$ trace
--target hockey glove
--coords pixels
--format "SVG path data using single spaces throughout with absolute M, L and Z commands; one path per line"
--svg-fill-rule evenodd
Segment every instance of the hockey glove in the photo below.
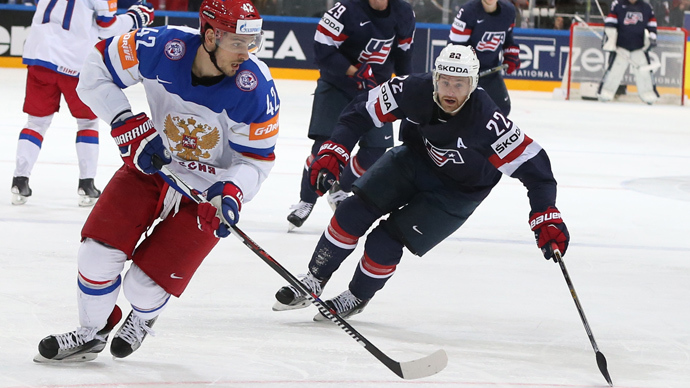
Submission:
M 644 50 L 648 51 L 652 49 L 657 46 L 657 34 L 652 32 L 647 33 L 649 34 L 645 34 L 645 45 Z
M 128 8 L 127 15 L 131 16 L 134 22 L 133 29 L 139 29 L 151 25 L 154 19 L 154 9 L 151 4 L 146 2 L 141 2 L 143 3 L 133 5 Z
M 546 211 L 532 214 L 529 221 L 531 229 L 534 232 L 536 241 L 544 256 L 548 260 L 554 256 L 551 246 L 551 242 L 555 242 L 562 255 L 564 256 L 569 243 L 569 233 L 565 224 L 562 219 L 561 214 L 556 207 L 549 207 Z
M 504 49 L 503 54 L 503 64 L 506 64 L 508 67 L 506 71 L 507 74 L 511 74 L 520 68 L 520 60 L 519 56 L 520 50 L 518 46 L 509 46 Z
M 152 122 L 144 112 L 140 114 L 116 121 L 112 126 L 111 134 L 119 148 L 123 160 L 128 166 L 133 167 L 146 174 L 154 174 L 157 170 L 152 162 L 153 155 L 157 155 L 164 164 L 169 164 L 172 160 L 170 154 L 165 147 Z
M 351 77 L 357 82 L 358 90 L 367 90 L 375 88 L 378 85 L 372 71 L 370 65 L 366 64 L 357 64 L 358 71 Z
M 312 189 L 320 196 L 327 192 L 331 187 L 339 178 L 344 166 L 346 165 L 350 157 L 349 152 L 344 146 L 327 140 L 321 147 L 310 167 L 310 181 Z
M 207 190 L 206 195 L 209 202 L 204 202 L 199 204 L 197 214 L 197 221 L 199 229 L 205 232 L 211 233 L 218 238 L 223 238 L 230 235 L 230 231 L 229 226 L 234 226 L 239 220 L 239 213 L 241 209 L 243 198 L 242 192 L 236 185 L 231 182 L 216 182 Z

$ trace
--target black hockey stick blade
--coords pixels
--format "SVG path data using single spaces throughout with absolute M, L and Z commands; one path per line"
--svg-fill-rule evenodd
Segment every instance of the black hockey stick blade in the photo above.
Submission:
M 334 311 L 330 310 L 321 299 L 308 291 L 300 281 L 236 226 L 229 226 L 233 234 L 246 246 L 287 281 L 305 295 L 319 310 L 323 314 L 342 329 L 394 373 L 405 380 L 428 377 L 441 371 L 447 366 L 448 359 L 444 350 L 439 350 L 427 356 L 418 359 L 405 362 L 398 362 L 389 357 L 358 332 L 347 322 Z M 188 185 L 162 163 L 155 155 L 153 159 L 154 166 L 158 168 L 160 173 L 164 175 L 174 188 L 198 203 L 208 202 L 199 192 Z
M 606 380 L 609 386 L 613 386 L 613 384 L 607 368 L 607 362 L 605 357 L 602 352 L 600 352 L 587 320 L 580 302 L 562 258 L 562 255 L 556 243 L 552 242 L 551 247 L 554 259 L 559 265 L 563 274 L 573 299 L 578 311 L 591 344 L 595 352 L 597 365 L 600 371 Z

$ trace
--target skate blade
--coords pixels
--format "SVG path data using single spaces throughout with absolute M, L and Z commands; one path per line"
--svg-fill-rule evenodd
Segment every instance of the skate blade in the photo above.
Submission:
M 98 353 L 83 353 L 69 356 L 59 360 L 52 359 L 48 359 L 39 354 L 36 355 L 33 359 L 34 362 L 39 363 L 54 364 L 67 363 L 71 363 L 84 362 L 91 361 L 97 358 Z
M 81 207 L 89 207 L 93 206 L 96 202 L 98 198 L 95 198 L 84 195 L 80 195 L 79 198 L 78 205 Z
M 15 205 L 22 205 L 26 203 L 28 199 L 28 197 L 15 193 L 13 193 L 12 198 L 12 204 Z
M 310 301 L 305 299 L 304 301 L 298 303 L 293 305 L 289 305 L 283 304 L 278 301 L 276 301 L 272 308 L 273 311 L 285 311 L 305 308 L 311 304 L 311 302 Z
M 291 232 L 297 228 L 298 228 L 297 226 L 289 222 L 288 223 L 288 233 Z

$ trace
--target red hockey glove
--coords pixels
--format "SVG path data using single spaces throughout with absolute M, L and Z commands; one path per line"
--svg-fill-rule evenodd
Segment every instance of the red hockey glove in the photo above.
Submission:
M 126 14 L 133 18 L 134 24 L 133 29 L 139 29 L 151 25 L 154 19 L 154 9 L 151 4 L 146 2 L 141 3 L 130 6 Z
M 350 157 L 349 152 L 344 146 L 327 140 L 321 147 L 310 167 L 310 181 L 312 189 L 320 196 L 327 192 L 331 187 L 339 178 L 344 166 L 346 165 Z
M 200 203 L 198 207 L 197 216 L 197 222 L 200 230 L 213 234 L 220 239 L 226 237 L 231 234 L 228 226 L 234 226 L 239 220 L 239 213 L 241 209 L 243 198 L 242 192 L 236 185 L 231 182 L 215 182 L 207 191 L 206 196 L 209 202 Z
M 562 255 L 564 256 L 569 243 L 569 233 L 566 226 L 561 217 L 561 214 L 556 207 L 549 207 L 546 211 L 532 214 L 529 221 L 531 229 L 535 234 L 535 238 L 538 246 L 547 260 L 553 258 L 553 251 L 551 247 L 551 242 L 555 242 Z
M 507 74 L 511 74 L 520 68 L 520 60 L 519 56 L 520 50 L 518 46 L 509 46 L 504 49 L 503 54 L 503 63 L 508 65 L 506 72 Z
M 152 162 L 153 155 L 157 155 L 164 164 L 169 164 L 172 160 L 170 154 L 165 147 L 152 122 L 145 113 L 141 113 L 116 122 L 112 126 L 111 134 L 119 148 L 123 160 L 128 166 L 133 167 L 146 174 L 152 174 L 157 171 Z
M 358 64 L 357 66 L 358 70 L 352 77 L 357 83 L 359 90 L 367 90 L 375 88 L 378 85 L 369 64 Z

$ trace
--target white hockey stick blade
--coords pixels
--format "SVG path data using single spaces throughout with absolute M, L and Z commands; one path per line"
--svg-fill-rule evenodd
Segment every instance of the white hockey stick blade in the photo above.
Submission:
M 406 380 L 424 378 L 440 372 L 447 366 L 448 360 L 447 353 L 441 349 L 425 357 L 418 359 L 400 363 L 402 375 L 401 377 Z

